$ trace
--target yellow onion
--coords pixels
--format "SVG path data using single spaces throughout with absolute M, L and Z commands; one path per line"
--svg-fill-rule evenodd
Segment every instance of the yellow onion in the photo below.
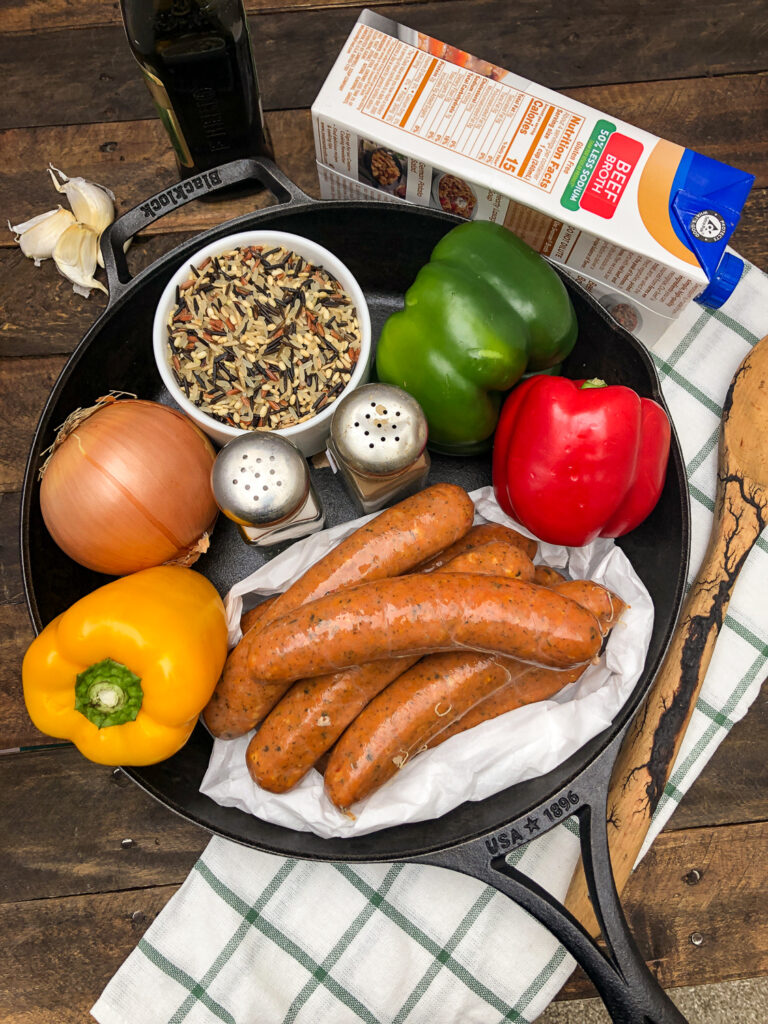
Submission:
M 216 452 L 204 434 L 182 413 L 154 402 L 108 396 L 89 409 L 75 411 L 64 424 L 41 471 L 41 513 L 55 543 L 77 562 L 93 570 L 112 575 L 124 575 L 159 564 L 192 564 L 208 546 L 208 535 L 218 514 L 209 479 Z

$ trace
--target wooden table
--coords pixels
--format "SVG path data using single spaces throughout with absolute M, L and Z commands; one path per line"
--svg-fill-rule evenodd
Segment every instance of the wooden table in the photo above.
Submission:
M 21 697 L 20 661 L 32 634 L 23 600 L 17 544 L 19 492 L 27 449 L 44 399 L 71 350 L 104 306 L 103 296 L 79 299 L 50 263 L 36 270 L 5 233 L 0 250 L 0 295 L 3 303 L 0 458 L 0 646 L 0 749 L 9 748 L 0 765 L 0 1019 L 9 1024 L 82 1021 L 104 985 L 184 878 L 209 838 L 108 769 L 85 762 L 72 747 L 40 748 L 50 741 L 30 726 Z M 658 134 L 756 174 L 756 183 L 732 243 L 744 256 L 768 270 L 767 2 L 726 3 L 709 0 L 651 0 L 627 8 L 624 0 L 548 6 L 529 0 L 450 0 L 385 4 L 372 0 L 370 7 Z M 123 36 L 118 4 L 92 0 L 1 0 L 0 20 L 3 216 L 17 222 L 54 206 L 46 164 L 98 181 L 115 190 L 120 211 L 176 180 L 171 151 Z M 625 904 L 638 941 L 665 987 L 768 974 L 768 928 L 764 916 L 768 821 L 764 766 L 768 735 L 765 689 L 745 720 L 734 728 L 626 889 Z M 253 42 L 278 163 L 304 190 L 317 196 L 309 107 L 360 9 L 346 0 L 248 0 Z M 249 200 L 190 205 L 163 219 L 135 244 L 130 258 L 135 270 L 198 230 L 253 208 Z M 587 980 L 576 973 L 560 998 L 588 994 Z

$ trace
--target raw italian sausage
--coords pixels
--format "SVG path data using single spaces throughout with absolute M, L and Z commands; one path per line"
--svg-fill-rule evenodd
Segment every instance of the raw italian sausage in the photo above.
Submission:
M 451 737 L 511 710 L 552 697 L 567 685 L 579 679 L 586 670 L 585 666 L 559 671 L 537 667 L 510 660 L 510 668 L 515 665 L 509 679 L 493 692 L 484 697 L 473 707 L 460 716 L 447 727 L 426 741 L 426 746 L 430 748 L 437 746 Z
M 539 585 L 548 587 L 552 587 L 559 583 L 564 581 L 564 576 L 556 570 L 546 565 L 535 565 L 534 582 Z
M 455 559 L 456 571 L 463 572 L 492 574 L 494 564 L 499 570 L 498 575 L 508 578 L 531 580 L 533 573 L 533 564 L 525 553 L 515 547 L 497 542 L 493 542 L 480 549 L 466 552 Z M 278 682 L 262 681 L 251 697 L 249 708 L 254 724 L 263 720 L 271 711 L 293 683 L 295 678 L 287 678 Z
M 302 680 L 293 684 L 285 695 L 267 716 L 251 739 L 246 752 L 246 762 L 250 775 L 259 786 L 271 792 L 286 792 L 299 782 L 322 754 L 330 748 L 367 703 L 418 660 L 417 657 L 392 659 L 355 666 L 344 671 Z
M 534 566 L 529 556 L 523 550 L 504 541 L 495 540 L 457 555 L 443 566 L 433 572 L 468 573 L 474 575 L 496 576 L 505 579 L 532 582 L 534 573 Z
M 495 691 L 488 694 L 467 712 L 428 742 L 429 747 L 437 746 L 445 740 L 482 722 L 524 705 L 547 699 L 555 694 L 566 685 L 577 680 L 586 671 L 586 666 L 559 672 L 518 663 L 515 677 Z M 565 581 L 557 586 L 558 590 L 592 610 L 598 619 L 602 631 L 605 636 L 619 619 L 628 605 L 615 594 L 595 583 L 585 580 Z
M 561 580 L 553 585 L 551 589 L 560 594 L 569 598 L 593 613 L 597 619 L 603 636 L 607 634 L 628 606 L 620 597 L 607 588 L 593 581 L 584 579 L 566 580 Z
M 266 599 L 256 606 L 243 614 L 240 621 L 240 628 L 243 635 L 265 618 L 267 610 L 277 600 L 277 595 Z
M 571 599 L 528 582 L 455 573 L 434 573 L 387 579 L 344 590 L 312 602 L 259 632 L 259 650 L 253 653 L 249 667 L 258 678 L 277 682 L 322 674 L 329 671 L 384 658 L 466 649 L 502 654 L 550 667 L 563 668 L 590 661 L 599 651 L 602 636 L 594 615 Z
M 506 710 L 549 697 L 582 674 L 586 665 L 564 670 L 544 669 L 512 659 L 483 654 L 461 652 L 433 655 L 423 659 L 393 682 L 370 703 L 350 725 L 331 753 L 325 773 L 326 793 L 335 805 L 346 808 L 368 795 L 393 776 L 411 758 L 427 747 Z M 618 597 L 591 581 L 573 581 L 559 584 L 575 598 L 581 596 L 607 630 L 625 607 Z
M 430 572 L 445 565 L 455 557 L 468 551 L 494 541 L 505 543 L 517 547 L 533 560 L 537 551 L 538 543 L 515 530 L 500 524 L 489 523 L 473 526 L 464 537 L 418 566 L 415 571 L 420 572 Z
M 259 621 L 230 653 L 221 678 L 203 715 L 207 727 L 216 737 L 233 738 L 248 732 L 263 716 L 253 710 L 254 701 L 259 696 L 261 681 L 254 666 L 262 649 L 260 634 L 269 624 L 306 603 L 346 587 L 407 572 L 438 551 L 453 543 L 470 530 L 474 514 L 473 503 L 464 489 L 453 484 L 437 484 L 387 509 L 346 538 L 308 570 L 302 577 L 277 598 Z
M 374 697 L 419 659 L 418 655 L 408 658 L 378 661 L 294 683 L 266 717 L 247 747 L 246 761 L 251 776 L 257 784 L 271 792 L 284 792 L 296 785 L 315 763 L 336 741 L 347 726 Z M 449 571 L 488 574 L 516 579 L 532 580 L 534 567 L 527 553 L 505 542 L 495 540 L 456 556 L 444 567 Z
M 396 680 L 374 699 L 349 726 L 332 751 L 325 773 L 325 790 L 332 803 L 341 808 L 347 808 L 368 795 L 388 780 L 446 724 L 463 715 L 477 702 L 477 691 L 492 692 L 511 680 L 511 671 L 502 660 L 490 654 L 456 652 L 433 655 L 423 659 Z

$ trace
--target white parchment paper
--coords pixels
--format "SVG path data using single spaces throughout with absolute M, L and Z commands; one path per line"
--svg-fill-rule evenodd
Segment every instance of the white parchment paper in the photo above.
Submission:
M 541 543 L 536 561 L 565 571 L 572 579 L 588 578 L 607 586 L 630 606 L 612 632 L 601 660 L 551 699 L 519 708 L 456 736 L 406 763 L 396 777 L 354 807 L 354 819 L 337 810 L 324 795 L 322 776 L 313 769 L 291 792 L 273 795 L 254 784 L 247 770 L 244 756 L 252 733 L 233 741 L 215 740 L 208 768 L 199 790 L 220 804 L 235 807 L 273 823 L 327 837 L 359 835 L 395 825 L 438 817 L 467 800 L 480 800 L 511 785 L 550 771 L 608 725 L 626 700 L 642 672 L 653 624 L 653 603 L 623 552 L 612 540 L 600 539 L 584 547 L 572 549 Z M 226 602 L 230 644 L 240 639 L 239 622 L 246 596 L 248 606 L 285 589 L 349 533 L 374 516 L 366 516 L 300 540 L 230 590 Z M 496 522 L 526 532 L 499 508 L 490 486 L 470 493 L 475 505 L 475 523 Z

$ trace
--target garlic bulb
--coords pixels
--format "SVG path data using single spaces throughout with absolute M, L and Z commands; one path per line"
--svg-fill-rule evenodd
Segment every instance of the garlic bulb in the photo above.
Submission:
M 23 253 L 34 261 L 38 267 L 43 259 L 53 258 L 60 272 L 72 282 L 75 292 L 86 297 L 94 287 L 108 294 L 107 289 L 93 277 L 97 264 L 104 266 L 99 244 L 102 233 L 115 218 L 114 195 L 109 189 L 80 177 L 71 178 L 49 163 L 49 173 L 57 191 L 66 195 L 73 212 L 60 207 L 14 226 L 8 223 L 9 229 L 15 233 Z
M 24 255 L 34 260 L 35 266 L 40 266 L 42 260 L 51 258 L 55 246 L 62 233 L 75 223 L 75 218 L 71 212 L 60 206 L 58 208 L 39 215 L 15 226 L 8 223 L 9 228 L 16 236 L 15 240 L 19 245 Z
M 61 235 L 57 241 L 52 256 L 59 272 L 71 281 L 75 292 L 87 298 L 91 289 L 96 288 L 108 294 L 103 284 L 95 279 L 94 274 L 97 262 L 98 236 L 95 231 L 81 223 L 73 223 Z
M 95 183 L 90 182 L 81 177 L 71 178 L 49 163 L 49 173 L 58 192 L 66 194 L 75 217 L 78 222 L 92 229 L 98 237 L 101 233 L 114 219 L 114 194 L 109 190 Z M 61 184 L 57 179 L 54 172 L 62 178 Z

